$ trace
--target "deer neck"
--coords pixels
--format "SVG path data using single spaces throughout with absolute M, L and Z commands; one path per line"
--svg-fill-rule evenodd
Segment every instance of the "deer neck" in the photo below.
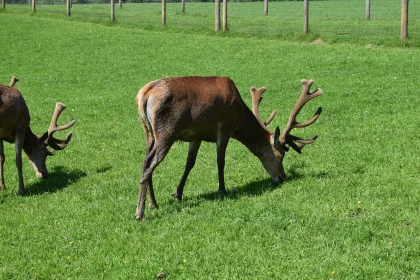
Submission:
M 38 138 L 31 130 L 29 127 L 28 128 L 25 133 L 25 138 L 23 146 L 23 149 L 26 154 L 31 154 L 34 148 L 37 146 Z
M 261 126 L 259 122 L 248 108 L 245 108 L 248 110 L 245 110 L 238 129 L 232 137 L 239 141 L 247 147 L 253 154 L 259 158 L 261 158 L 271 151 L 272 153 L 271 138 L 271 133 Z

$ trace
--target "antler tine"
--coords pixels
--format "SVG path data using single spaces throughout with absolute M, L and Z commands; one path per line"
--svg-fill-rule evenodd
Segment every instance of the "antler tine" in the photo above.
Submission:
M 74 125 L 75 121 L 75 120 L 70 121 L 68 124 L 62 126 L 58 126 L 57 123 L 58 118 L 63 110 L 66 108 L 66 105 L 62 103 L 58 102 L 57 101 L 56 105 L 51 121 L 50 126 L 48 130 L 48 135 L 51 136 L 52 136 L 53 133 L 57 131 L 61 131 L 69 128 Z
M 302 149 L 306 144 L 310 144 L 314 142 L 318 137 L 319 136 L 316 136 L 310 139 L 302 139 L 302 138 L 291 135 L 288 135 L 286 144 L 284 147 L 285 151 L 288 151 L 290 147 L 300 154 L 302 153 L 301 151 Z M 295 142 L 299 143 L 301 145 L 296 144 Z
M 252 109 L 253 113 L 255 116 L 263 126 L 267 126 L 274 118 L 277 112 L 276 110 L 273 111 L 268 119 L 264 122 L 261 121 L 259 114 L 259 110 L 258 110 L 260 102 L 263 100 L 262 95 L 266 90 L 266 88 L 264 87 L 259 88 L 251 87 L 250 89 L 252 100 Z
M 284 147 L 287 151 L 289 146 L 299 153 L 301 153 L 301 149 L 307 144 L 314 142 L 317 138 L 317 136 L 311 139 L 303 139 L 289 134 L 293 128 L 300 128 L 308 126 L 312 124 L 317 120 L 320 115 L 322 111 L 322 107 L 319 107 L 312 118 L 305 122 L 300 123 L 296 121 L 296 117 L 299 113 L 303 106 L 310 100 L 322 94 L 324 92 L 319 88 L 310 94 L 309 90 L 313 83 L 313 80 L 306 80 L 304 79 L 300 81 L 303 85 L 302 93 L 291 113 L 287 124 L 282 135 L 280 137 L 280 142 Z M 294 141 L 299 143 L 302 145 L 297 145 Z
M 273 111 L 270 116 L 264 123 L 266 126 L 273 120 L 277 112 L 277 110 L 273 110 Z
M 63 150 L 67 145 L 71 139 L 72 137 L 72 133 L 69 133 L 66 137 L 66 138 L 67 139 L 63 140 L 56 139 L 53 137 L 52 136 L 48 142 L 48 145 L 54 149 L 52 153 L 53 155 L 55 152 L 55 150 Z
M 15 83 L 19 81 L 19 80 L 16 76 L 12 76 L 11 81 L 9 85 L 9 87 L 13 87 L 15 84 Z
M 66 108 L 65 104 L 58 102 L 57 101 L 56 105 L 51 121 L 50 126 L 48 129 L 47 136 L 45 142 L 47 144 L 55 150 L 61 150 L 65 148 L 70 140 L 71 140 L 72 134 L 73 133 L 69 133 L 64 140 L 55 139 L 53 136 L 54 132 L 59 131 L 61 131 L 69 128 L 74 125 L 75 121 L 76 120 L 72 120 L 67 124 L 62 126 L 58 126 L 57 123 L 58 118 L 63 110 Z

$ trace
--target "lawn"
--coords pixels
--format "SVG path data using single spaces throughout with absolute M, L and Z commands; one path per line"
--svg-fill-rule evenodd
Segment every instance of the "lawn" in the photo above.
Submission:
M 72 140 L 66 149 L 47 160 L 51 178 L 38 180 L 25 159 L 23 171 L 28 195 L 17 196 L 17 178 L 13 146 L 5 143 L 6 160 L 5 169 L 6 190 L 0 193 L 0 279 L 155 279 L 158 273 L 166 273 L 167 279 L 419 279 L 420 240 L 419 189 L 420 151 L 418 109 L 420 105 L 419 72 L 420 50 L 416 48 L 369 46 L 363 44 L 319 44 L 235 36 L 212 36 L 205 32 L 190 34 L 143 29 L 115 24 L 108 25 L 36 14 L 11 12 L 10 7 L 1 13 L 0 83 L 8 84 L 13 74 L 21 79 L 16 85 L 23 93 L 30 111 L 32 131 L 41 134 L 47 130 L 55 102 L 60 101 L 68 106 L 60 118 L 61 124 L 76 118 Z M 183 202 L 175 202 L 171 196 L 182 174 L 188 147 L 186 143 L 175 144 L 153 176 L 159 210 L 146 210 L 146 221 L 133 221 L 137 201 L 141 163 L 145 154 L 145 141 L 134 100 L 137 91 L 147 82 L 163 76 L 206 75 L 229 76 L 234 80 L 245 102 L 250 105 L 249 87 L 268 87 L 259 110 L 264 119 L 274 108 L 279 111 L 271 126 L 283 128 L 301 90 L 300 78 L 312 79 L 325 93 L 305 106 L 298 119 L 310 118 L 319 105 L 324 111 L 316 124 L 295 133 L 307 137 L 319 134 L 319 139 L 300 154 L 290 151 L 284 162 L 288 180 L 280 186 L 274 186 L 259 161 L 238 142 L 231 140 L 227 152 L 225 177 L 228 194 L 224 199 L 217 194 L 216 146 L 210 143 L 202 144 L 195 167 L 188 178 Z

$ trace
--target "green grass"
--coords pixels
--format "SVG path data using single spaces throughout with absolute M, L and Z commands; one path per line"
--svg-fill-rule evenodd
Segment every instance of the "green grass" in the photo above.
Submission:
M 409 46 L 418 47 L 420 36 L 420 0 L 411 0 L 409 8 L 409 39 L 403 42 L 400 40 L 401 8 L 401 0 L 394 0 L 372 1 L 371 8 L 371 21 L 366 21 L 365 16 L 365 0 L 336 0 L 332 1 L 311 1 L 309 15 L 309 34 L 303 34 L 303 1 L 292 1 L 270 2 L 268 16 L 263 15 L 263 2 L 237 3 L 228 3 L 228 33 L 214 32 L 214 2 L 201 3 L 195 2 L 186 2 L 185 14 L 181 10 L 181 3 L 167 3 L 167 23 L 164 28 L 161 23 L 161 3 L 132 3 L 124 4 L 122 9 L 115 5 L 116 22 L 110 22 L 110 4 L 73 4 L 70 20 L 78 20 L 115 26 L 180 33 L 188 33 L 235 37 L 247 37 L 273 39 L 279 39 L 296 42 L 312 42 L 316 40 L 322 40 L 328 43 L 341 43 L 361 45 L 396 46 Z M 35 16 L 65 19 L 66 6 L 59 5 L 38 5 Z M 31 13 L 31 7 L 27 5 L 20 5 L 6 4 L 6 10 L 11 13 Z
M 21 197 L 17 195 L 17 176 L 12 145 L 5 144 L 6 154 L 5 176 L 7 189 L 0 194 L 0 279 L 154 279 L 159 272 L 165 272 L 168 279 L 416 279 L 420 277 L 419 203 L 420 156 L 418 110 L 420 103 L 418 84 L 420 52 L 417 48 L 389 48 L 351 44 L 328 44 L 318 45 L 239 37 L 235 38 L 152 31 L 126 26 L 97 24 L 46 16 L 12 13 L 10 4 L 7 11 L 0 13 L 1 62 L 0 81 L 7 85 L 12 74 L 21 78 L 17 85 L 24 95 L 31 113 L 33 130 L 40 134 L 46 131 L 56 100 L 68 104 L 60 119 L 64 123 L 72 118 L 77 118 L 72 141 L 67 148 L 48 160 L 50 179 L 43 181 L 36 179 L 29 165 L 25 161 L 24 174 L 28 195 Z M 190 175 L 182 203 L 174 202 L 171 196 L 182 174 L 187 148 L 185 143 L 176 144 L 154 174 L 155 192 L 160 209 L 146 211 L 146 221 L 138 222 L 133 220 L 137 198 L 141 163 L 144 157 L 145 143 L 134 102 L 137 90 L 147 82 L 161 77 L 183 75 L 228 75 L 235 81 L 246 103 L 250 105 L 249 86 L 267 86 L 267 93 L 261 105 L 261 116 L 268 116 L 274 108 L 279 111 L 274 123 L 283 127 L 300 91 L 300 78 L 315 79 L 315 87 L 321 87 L 325 93 L 305 107 L 300 117 L 306 120 L 320 104 L 325 109 L 316 124 L 296 133 L 303 136 L 320 135 L 319 139 L 299 155 L 290 151 L 284 163 L 289 180 L 279 187 L 273 186 L 258 160 L 236 141 L 231 141 L 227 150 L 226 183 L 229 194 L 224 200 L 217 195 L 217 170 L 214 144 L 203 144 L 195 168 Z

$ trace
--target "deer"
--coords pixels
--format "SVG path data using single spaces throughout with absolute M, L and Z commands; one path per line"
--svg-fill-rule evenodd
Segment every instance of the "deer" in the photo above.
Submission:
M 48 178 L 48 171 L 46 167 L 46 162 L 47 156 L 53 156 L 56 151 L 65 149 L 71 138 L 73 133 L 69 133 L 64 140 L 57 139 L 53 136 L 55 132 L 65 130 L 74 125 L 75 121 L 74 119 L 65 125 L 61 126 L 57 124 L 58 117 L 66 107 L 64 103 L 57 102 L 48 130 L 42 136 L 38 136 L 33 133 L 30 127 L 30 114 L 25 101 L 20 91 L 13 87 L 19 79 L 13 76 L 9 86 L 0 85 L 0 190 L 5 189 L 4 174 L 4 169 L 5 158 L 3 141 L 11 143 L 15 143 L 16 165 L 18 171 L 19 189 L 19 194 L 24 196 L 25 192 L 24 181 L 22 171 L 22 149 L 26 155 L 38 178 Z M 52 148 L 51 151 L 48 147 Z
M 149 193 L 149 209 L 158 208 L 155 197 L 152 180 L 152 175 L 155 169 L 165 157 L 173 144 L 178 141 L 189 142 L 188 154 L 183 175 L 173 195 L 175 200 L 182 200 L 184 187 L 188 176 L 195 164 L 197 155 L 202 141 L 216 143 L 217 152 L 218 182 L 219 192 L 223 195 L 227 193 L 225 185 L 224 173 L 226 149 L 230 138 L 234 138 L 247 147 L 249 151 L 257 157 L 271 177 L 274 184 L 281 184 L 286 178 L 283 163 L 283 159 L 286 153 L 291 148 L 300 154 L 305 145 L 313 143 L 318 136 L 306 139 L 289 134 L 293 129 L 306 127 L 314 123 L 322 113 L 322 107 L 319 107 L 312 118 L 305 122 L 297 122 L 296 117 L 304 105 L 310 100 L 322 94 L 322 90 L 318 88 L 313 92 L 309 92 L 314 80 L 301 79 L 302 92 L 281 135 L 278 125 L 273 132 L 267 126 L 274 118 L 278 110 L 274 110 L 264 123 L 259 116 L 259 105 L 262 100 L 262 94 L 266 91 L 266 87 L 256 88 L 251 86 L 252 112 L 243 100 L 234 82 L 229 77 L 203 77 L 193 76 L 189 77 L 168 77 L 150 82 L 140 89 L 136 97 L 137 108 L 146 138 L 146 155 L 141 168 L 139 197 L 134 218 L 138 220 L 144 220 L 145 205 L 147 189 Z

